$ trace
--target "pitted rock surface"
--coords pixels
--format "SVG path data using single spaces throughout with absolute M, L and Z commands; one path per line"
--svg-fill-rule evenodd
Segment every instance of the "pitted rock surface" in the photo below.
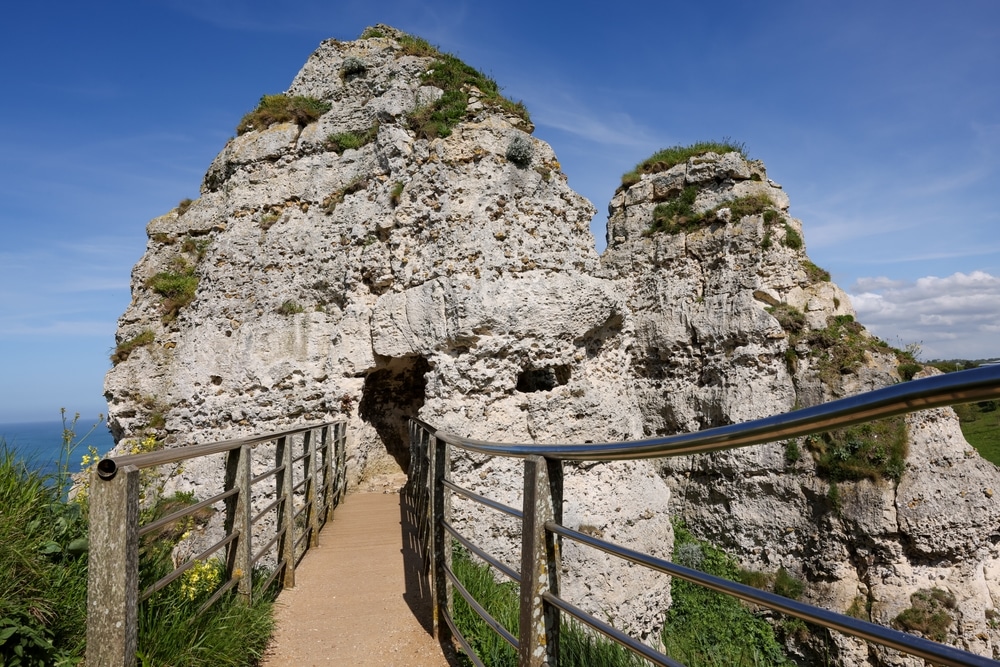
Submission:
M 481 91 L 468 89 L 467 115 L 447 137 L 419 138 L 407 116 L 444 93 L 422 80 L 435 58 L 405 55 L 398 31 L 380 25 L 384 37 L 321 44 L 286 92 L 319 98 L 332 107 L 315 122 L 256 128 L 229 141 L 209 167 L 199 196 L 183 214 L 177 209 L 149 222 L 147 251 L 132 272 L 132 302 L 117 324 L 119 343 L 153 331 L 154 343 L 138 347 L 106 375 L 109 421 L 118 442 L 152 433 L 168 447 L 251 435 L 312 421 L 349 419 L 349 483 L 363 487 L 408 469 L 405 417 L 412 415 L 460 436 L 507 442 L 602 442 L 666 435 L 755 419 L 898 382 L 896 354 L 861 331 L 863 353 L 847 367 L 834 370 L 808 338 L 854 316 L 847 295 L 809 263 L 788 195 L 767 176 L 764 164 L 735 153 L 700 155 L 620 189 L 610 207 L 607 251 L 599 258 L 588 228 L 595 207 L 570 188 L 551 147 L 531 135 L 531 124 L 481 100 Z M 772 572 L 782 566 L 805 580 L 806 599 L 843 613 L 858 596 L 871 601 L 872 619 L 889 624 L 919 588 L 944 587 L 958 598 L 948 641 L 993 656 L 1000 636 L 986 616 L 995 609 L 1000 475 L 965 443 L 950 409 L 909 418 L 910 454 L 898 486 L 884 479 L 840 483 L 840 511 L 829 511 L 830 486 L 807 451 L 790 465 L 784 443 L 683 459 L 566 465 L 565 525 L 669 558 L 674 517 L 752 567 Z M 564 594 L 575 603 L 652 642 L 670 604 L 669 582 L 569 545 L 564 552 Z M 508 504 L 520 504 L 522 463 L 456 453 L 455 480 Z M 484 548 L 515 564 L 517 528 L 456 500 L 456 518 Z M 697 187 L 696 211 L 716 210 L 713 222 L 675 233 L 651 231 L 653 210 L 690 186 Z M 196 296 L 171 319 L 149 281 L 158 274 L 186 270 L 198 278 Z M 173 471 L 163 489 L 200 492 L 222 469 L 209 463 Z M 832 658 L 842 664 L 911 664 L 836 638 Z M 339 152 L 329 149 L 329 135 L 375 129 L 372 142 Z M 771 212 L 737 216 L 727 204 L 747 195 L 767 196 Z M 517 165 L 506 156 L 514 140 L 530 142 L 530 163 Z M 802 314 L 795 337 L 776 315 L 786 305 Z M 362 61 L 363 71 L 344 74 L 348 57 Z M 792 646 L 808 659 L 814 646 Z

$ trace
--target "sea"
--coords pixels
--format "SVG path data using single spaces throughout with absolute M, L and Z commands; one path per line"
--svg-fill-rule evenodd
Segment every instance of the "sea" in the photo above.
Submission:
M 62 421 L 48 421 L 44 422 L 12 423 L 0 423 L 0 440 L 5 441 L 9 449 L 13 450 L 18 458 L 24 461 L 31 467 L 44 474 L 51 474 L 56 472 L 62 447 L 63 425 Z M 114 446 L 113 438 L 105 424 L 101 423 L 87 436 L 94 422 L 85 421 L 81 416 L 75 427 L 78 445 L 73 450 L 69 459 L 69 471 L 75 473 L 81 470 L 81 457 L 88 452 L 88 447 L 93 446 L 102 457 Z

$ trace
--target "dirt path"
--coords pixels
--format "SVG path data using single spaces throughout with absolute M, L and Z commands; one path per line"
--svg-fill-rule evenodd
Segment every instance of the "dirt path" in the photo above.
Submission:
M 409 547 L 412 527 L 406 519 L 399 494 L 357 493 L 349 496 L 320 535 L 320 547 L 308 550 L 296 573 L 296 587 L 281 592 L 276 603 L 277 632 L 261 664 L 265 667 L 355 666 L 444 667 L 452 665 L 431 633 L 430 597 L 419 574 L 419 557 Z

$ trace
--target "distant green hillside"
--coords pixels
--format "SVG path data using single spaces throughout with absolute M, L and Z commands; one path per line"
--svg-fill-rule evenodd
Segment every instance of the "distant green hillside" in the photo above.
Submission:
M 1000 466 L 1000 408 L 1000 401 L 992 400 L 975 403 L 953 406 L 959 417 L 962 431 L 966 439 L 980 454 L 984 458 Z

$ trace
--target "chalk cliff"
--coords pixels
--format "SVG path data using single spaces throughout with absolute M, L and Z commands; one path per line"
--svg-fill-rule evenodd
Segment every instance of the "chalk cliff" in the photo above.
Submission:
M 571 189 L 550 146 L 536 138 L 524 109 L 501 98 L 490 81 L 460 69 L 461 77 L 441 75 L 456 64 L 423 42 L 381 25 L 357 41 L 321 43 L 284 95 L 322 102 L 315 115 L 280 121 L 250 116 L 208 169 L 199 198 L 148 223 L 148 250 L 132 272 L 133 301 L 119 320 L 117 363 L 105 379 L 110 423 L 118 441 L 152 433 L 167 446 L 237 437 L 311 420 L 344 417 L 350 421 L 350 483 L 377 486 L 409 466 L 403 416 L 416 415 L 442 429 L 481 439 L 538 442 L 618 441 L 745 421 L 899 381 L 897 354 L 855 324 L 848 297 L 804 254 L 802 224 L 790 216 L 786 192 L 767 178 L 764 165 L 737 152 L 702 153 L 673 164 L 651 165 L 619 190 L 611 204 L 607 252 L 599 258 L 588 228 L 595 208 Z M 992 655 L 1000 638 L 991 621 L 996 588 L 1000 474 L 966 445 L 949 410 L 911 417 L 906 458 L 887 456 L 884 470 L 846 480 L 821 458 L 835 443 L 816 440 L 678 460 L 567 466 L 565 523 L 664 557 L 672 551 L 672 516 L 758 570 L 785 568 L 805 580 L 808 599 L 843 612 L 859 597 L 875 621 L 889 624 L 919 589 L 945 588 L 956 596 L 948 638 L 971 650 Z M 669 582 L 566 545 L 566 568 L 587 567 L 588 578 L 565 577 L 566 597 L 651 641 L 669 603 Z M 458 455 L 455 474 L 466 484 L 503 501 L 519 503 L 519 463 Z M 510 560 L 515 526 L 469 522 L 477 541 Z M 832 651 L 841 663 L 911 664 L 835 637 Z M 174 472 L 167 487 L 197 491 L 205 478 L 220 472 L 190 468 Z M 809 657 L 817 646 L 792 639 L 793 650 Z M 473 519 L 475 509 L 456 501 L 458 518 Z

